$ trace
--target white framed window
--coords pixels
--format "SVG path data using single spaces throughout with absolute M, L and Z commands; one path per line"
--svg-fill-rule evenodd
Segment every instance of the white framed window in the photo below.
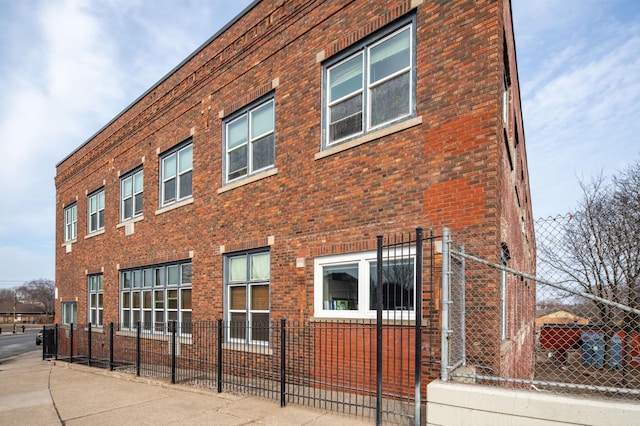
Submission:
M 104 214 L 105 204 L 104 187 L 88 196 L 88 233 L 93 233 L 104 229 Z
M 272 95 L 269 99 L 260 101 L 249 106 L 229 117 L 224 126 L 225 132 L 225 183 L 251 175 L 274 166 L 275 160 L 275 101 Z
M 139 169 L 128 174 L 121 178 L 120 191 L 121 196 L 120 201 L 121 221 L 123 222 L 142 215 L 143 209 L 143 170 Z
M 176 320 L 179 324 L 178 333 L 183 334 L 190 334 L 192 317 L 192 265 L 190 261 L 167 264 L 120 271 L 120 316 L 121 328 L 127 330 L 135 330 L 139 321 L 143 329 L 165 334 L 169 330 L 167 323 Z
M 89 321 L 93 326 L 102 327 L 103 325 L 103 275 L 101 274 L 88 275 L 88 293 L 89 297 L 88 304 Z
M 64 209 L 64 241 L 67 242 L 73 241 L 77 239 L 77 204 L 73 203 L 75 204 L 69 206 Z
M 510 81 L 507 67 L 503 66 L 502 91 L 502 119 L 504 128 L 508 130 L 509 128 L 509 111 Z
M 189 142 L 171 150 L 161 156 L 160 161 L 160 180 L 161 208 L 192 197 L 193 150 L 191 140 Z
M 367 38 L 354 48 L 350 49 L 347 55 L 343 55 L 327 63 L 324 68 L 325 93 L 323 99 L 324 104 L 323 113 L 323 147 L 328 147 L 332 145 L 366 133 L 410 116 L 415 113 L 415 57 L 414 26 L 413 22 L 404 21 L 401 26 L 396 25 L 392 30 L 382 35 Z
M 77 302 L 62 302 L 62 317 L 61 317 L 63 326 L 64 325 L 77 324 Z
M 508 275 L 506 271 L 501 269 L 500 272 L 500 330 L 501 340 L 506 340 L 508 336 Z M 504 243 L 501 244 L 501 265 L 507 268 L 510 257 L 508 246 Z
M 378 281 L 377 274 L 377 253 L 372 251 L 319 257 L 314 259 L 314 315 L 322 317 L 351 318 L 376 318 Z M 382 267 L 382 297 L 383 311 L 387 318 L 415 319 L 415 250 L 412 246 L 401 249 L 384 251 Z
M 269 311 L 270 301 L 270 252 L 262 250 L 231 254 L 225 257 L 226 309 L 225 316 L 228 326 L 227 341 L 255 344 L 269 344 L 269 333 L 270 315 Z

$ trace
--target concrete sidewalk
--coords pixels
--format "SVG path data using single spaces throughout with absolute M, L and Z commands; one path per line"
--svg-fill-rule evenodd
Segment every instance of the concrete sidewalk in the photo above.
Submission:
M 369 425 L 375 423 L 374 419 L 363 419 L 291 405 L 281 409 L 277 401 L 190 388 L 138 377 L 132 375 L 58 361 L 43 361 L 41 352 L 36 350 L 0 364 L 0 425 L 78 425 L 82 424 L 105 425 L 147 424 L 160 425 L 245 425 L 249 424 L 266 425 L 354 425 Z

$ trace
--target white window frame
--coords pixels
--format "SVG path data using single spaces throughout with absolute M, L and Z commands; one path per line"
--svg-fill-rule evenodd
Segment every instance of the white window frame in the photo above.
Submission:
M 90 234 L 98 232 L 104 229 L 105 192 L 103 187 L 88 196 L 87 201 L 87 225 L 88 233 Z M 96 216 L 96 224 L 94 229 L 92 223 L 92 216 Z
M 64 242 L 71 242 L 77 240 L 77 202 L 64 209 Z
M 509 337 L 508 333 L 509 331 L 508 322 L 509 319 L 508 314 L 508 274 L 504 269 L 500 269 L 500 333 L 502 342 Z M 507 268 L 509 259 L 510 257 L 507 245 L 503 245 L 501 251 L 501 265 Z
M 61 302 L 61 308 L 62 313 L 61 318 L 62 324 L 65 325 L 77 324 L 77 302 Z
M 323 127 L 322 138 L 323 150 L 351 139 L 356 138 L 394 123 L 407 119 L 415 115 L 415 96 L 416 86 L 415 81 L 416 69 L 415 24 L 412 18 L 395 25 L 383 35 L 377 34 L 362 41 L 354 48 L 348 49 L 346 54 L 339 56 L 334 60 L 329 61 L 323 68 L 324 82 L 325 88 L 323 92 Z M 372 124 L 373 111 L 372 105 L 373 97 L 372 93 L 375 88 L 390 80 L 401 76 L 408 73 L 409 85 L 408 112 L 379 123 Z M 409 65 L 404 67 L 377 81 L 372 81 L 370 58 L 372 49 L 405 31 L 409 32 Z M 330 132 L 331 118 L 331 109 L 330 108 L 356 96 L 362 96 L 361 122 L 362 126 L 360 131 L 332 140 Z M 362 67 L 362 84 L 360 88 L 345 95 L 338 99 L 331 101 L 331 70 L 361 55 Z
M 177 331 L 181 336 L 190 335 L 191 331 L 190 324 L 192 320 L 192 261 L 183 261 L 159 265 L 148 266 L 120 271 L 120 305 L 119 310 L 121 329 L 135 331 L 138 320 L 144 330 L 150 330 L 155 334 L 167 334 L 170 330 L 167 322 L 177 320 L 180 326 Z M 177 268 L 177 281 L 169 281 L 169 268 Z M 176 301 L 172 306 L 169 302 L 171 292 L 176 292 L 175 298 L 171 297 L 171 301 Z M 145 296 L 148 292 L 150 297 L 149 304 L 145 303 Z M 145 313 L 149 314 L 150 321 L 145 321 Z M 189 296 L 187 301 L 186 295 L 188 291 Z
M 371 297 L 371 264 L 377 262 L 377 251 L 369 251 L 318 257 L 314 259 L 314 313 L 315 317 L 336 318 L 376 319 L 376 309 L 370 309 Z M 347 310 L 335 309 L 331 306 L 325 306 L 324 295 L 324 267 L 331 266 L 350 265 L 356 264 L 358 268 L 358 287 L 357 291 L 358 309 L 354 310 L 346 309 Z M 416 269 L 415 246 L 409 246 L 395 250 L 383 250 L 383 263 L 389 260 L 394 261 L 397 254 L 399 260 L 411 259 L 413 263 L 413 309 L 407 310 L 383 310 L 383 317 L 390 319 L 415 320 L 415 305 L 420 300 L 416 295 Z
M 270 341 L 271 298 L 271 250 L 260 249 L 228 254 L 225 258 L 225 319 L 228 325 L 226 338 L 226 342 L 246 344 L 261 346 L 268 346 Z M 251 316 L 254 314 L 267 314 L 269 318 L 267 322 L 267 340 L 257 340 L 252 336 L 253 329 L 251 325 Z M 252 288 L 255 286 L 267 286 L 269 294 L 268 299 L 269 309 L 252 309 Z M 261 256 L 265 254 L 269 256 L 269 269 L 267 277 L 260 277 L 254 278 L 251 274 L 253 256 Z M 230 259 L 246 257 L 246 277 L 242 280 L 232 280 L 230 276 Z M 239 325 L 232 322 L 231 318 L 234 313 L 244 314 L 246 327 L 244 332 L 246 336 L 242 339 L 232 337 L 233 330 L 231 328 Z M 245 288 L 245 307 L 242 309 L 231 309 L 231 291 L 235 288 Z
M 103 327 L 103 274 L 93 274 L 88 276 L 87 280 L 88 282 L 88 321 L 92 326 L 99 327 Z
M 160 207 L 166 207 L 188 199 L 192 198 L 193 194 L 193 145 L 192 140 L 189 140 L 161 155 L 160 160 L 160 171 L 159 175 L 160 185 Z M 166 197 L 165 188 L 170 180 L 175 180 L 174 185 L 175 197 L 168 199 Z M 191 183 L 188 194 L 181 194 L 181 181 L 190 175 Z M 190 166 L 181 170 L 181 160 L 188 152 L 191 158 Z M 176 164 L 172 167 L 169 167 L 169 162 L 172 158 Z
M 262 171 L 274 168 L 275 164 L 275 96 L 272 94 L 244 108 L 238 112 L 225 119 L 224 126 L 224 156 L 225 160 L 224 167 L 224 175 L 225 183 L 229 183 L 234 181 L 243 179 Z M 271 136 L 273 139 L 273 162 L 258 168 L 254 168 L 254 144 Z M 272 113 L 271 122 L 271 129 L 258 134 L 253 134 L 253 114 L 271 104 Z M 230 178 L 230 159 L 231 153 L 244 147 L 247 149 L 245 173 L 235 177 Z M 229 128 L 243 119 L 246 119 L 246 141 L 230 149 L 229 146 L 229 137 L 230 133 Z
M 120 187 L 120 201 L 121 223 L 143 215 L 143 202 L 144 180 L 143 169 L 138 169 L 128 174 L 121 178 Z M 125 203 L 130 200 L 131 204 L 131 215 L 126 215 Z M 136 189 L 136 183 L 138 179 L 141 181 L 141 186 Z M 128 183 L 131 187 L 131 191 L 124 191 Z

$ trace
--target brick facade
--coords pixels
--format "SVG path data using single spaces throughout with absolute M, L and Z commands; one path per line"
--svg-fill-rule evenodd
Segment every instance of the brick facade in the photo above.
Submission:
M 56 253 L 57 313 L 61 312 L 61 302 L 77 301 L 77 319 L 81 323 L 87 320 L 87 275 L 97 273 L 104 275 L 104 323 L 119 322 L 119 274 L 120 270 L 192 259 L 193 320 L 213 320 L 224 317 L 224 255 L 231 252 L 268 247 L 271 255 L 270 318 L 309 319 L 314 315 L 314 258 L 325 255 L 375 250 L 375 235 L 409 231 L 417 227 L 477 230 L 487 259 L 498 262 L 501 242 L 508 243 L 514 263 L 509 266 L 532 271 L 535 255 L 526 157 L 509 1 L 504 0 L 468 1 L 395 0 L 375 1 L 264 0 L 254 2 L 246 11 L 56 166 Z M 370 36 L 380 34 L 403 18 L 415 24 L 415 110 L 409 117 L 355 139 L 323 150 L 323 66 Z M 270 170 L 230 184 L 224 184 L 224 122 L 238 110 L 271 93 L 275 102 L 275 164 Z M 193 197 L 166 209 L 159 205 L 160 154 L 191 138 L 193 149 Z M 143 216 L 127 223 L 120 223 L 120 177 L 141 166 L 144 171 Z M 102 187 L 105 193 L 104 232 L 87 235 L 87 195 Z M 64 243 L 64 208 L 77 202 L 77 240 Z M 502 84 L 504 63 L 509 74 L 509 126 L 502 123 Z M 530 355 L 515 353 L 504 368 L 524 368 L 518 359 Z

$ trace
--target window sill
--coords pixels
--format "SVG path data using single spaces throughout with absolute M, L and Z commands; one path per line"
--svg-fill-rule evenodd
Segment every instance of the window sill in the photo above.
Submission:
M 375 325 L 377 321 L 376 318 L 351 316 L 347 317 L 325 316 L 321 312 L 321 314 L 310 318 L 310 322 L 329 322 L 345 324 L 366 324 Z M 408 317 L 399 316 L 394 318 L 394 317 L 390 315 L 385 318 L 383 313 L 382 325 L 397 325 L 400 323 L 403 325 L 415 325 L 415 315 L 413 314 Z
M 89 234 L 84 237 L 85 240 L 88 239 L 101 235 L 105 233 L 105 229 L 104 228 L 100 230 Z
M 69 245 L 71 245 L 77 243 L 77 239 L 72 239 L 74 240 L 70 240 L 65 242 L 60 246 L 64 248 L 65 247 Z
M 393 134 L 418 125 L 422 124 L 422 116 L 418 116 L 386 127 L 379 130 L 368 133 L 360 137 L 338 144 L 339 145 L 329 147 L 322 151 L 315 154 L 315 160 L 319 160 L 324 158 L 355 147 L 383 137 Z
M 161 208 L 155 211 L 155 215 L 159 215 L 172 210 L 191 204 L 194 202 L 194 198 L 189 198 L 189 199 L 178 202 Z
M 145 216 L 141 215 L 130 219 L 123 221 L 116 225 L 116 229 L 124 227 L 129 224 L 138 222 L 143 220 Z
M 223 343 L 222 348 L 225 350 L 232 350 L 242 352 L 261 354 L 270 356 L 273 355 L 273 351 L 267 346 L 263 346 L 251 344 L 227 342 L 228 343 Z
M 237 188 L 266 178 L 278 174 L 278 168 L 274 168 L 264 172 L 258 173 L 250 176 L 246 178 L 239 181 L 233 182 L 222 187 L 217 190 L 218 194 L 220 194 Z
M 91 330 L 92 334 L 93 333 L 105 334 L 104 326 L 96 326 L 92 325 Z M 88 331 L 89 329 L 88 327 L 84 327 L 84 331 Z
M 149 332 L 149 330 L 143 330 L 140 335 L 141 339 L 154 340 L 167 342 L 171 342 L 171 336 L 166 334 Z M 192 339 L 191 335 L 176 335 L 176 344 L 192 344 Z M 131 331 L 127 330 L 120 330 L 115 333 L 118 336 L 137 338 L 137 331 L 135 330 Z

